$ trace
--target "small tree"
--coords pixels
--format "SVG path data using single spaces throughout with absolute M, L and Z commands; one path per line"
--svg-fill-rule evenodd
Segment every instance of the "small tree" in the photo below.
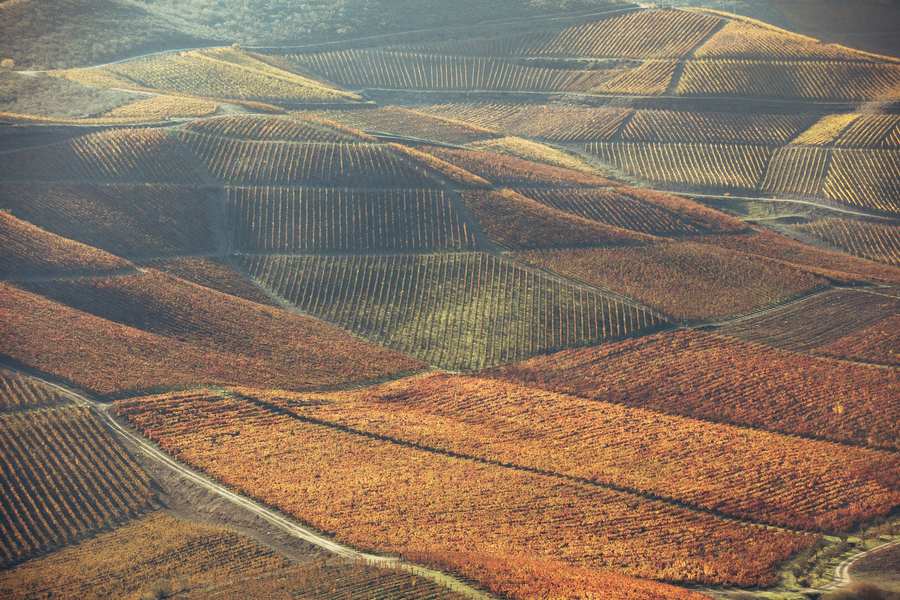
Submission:
M 0 60 L 0 69 L 7 70 L 13 70 L 15 67 L 15 61 L 11 58 L 7 58 Z

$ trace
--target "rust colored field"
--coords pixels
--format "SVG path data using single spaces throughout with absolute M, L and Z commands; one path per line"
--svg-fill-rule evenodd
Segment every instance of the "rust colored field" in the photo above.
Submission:
M 716 232 L 720 233 L 741 231 L 746 228 L 743 223 L 722 213 L 681 197 L 628 187 L 609 188 L 518 188 L 516 192 L 552 208 L 612 226 L 656 236 L 677 236 Z
M 2 339 L 6 354 L 26 365 L 56 375 L 100 394 L 122 393 L 126 391 L 207 383 L 258 385 L 299 388 L 370 379 L 419 368 L 420 362 L 364 342 L 334 327 L 311 318 L 250 302 L 151 271 L 144 275 L 103 280 L 81 280 L 33 288 L 50 294 L 61 301 L 8 285 L 0 286 L 0 310 L 3 317 Z
M 634 298 L 678 320 L 698 320 L 746 313 L 827 284 L 827 280 L 796 268 L 723 248 L 691 242 L 664 242 L 620 248 L 548 251 L 523 253 L 518 256 L 530 264 Z
M 187 281 L 233 296 L 261 304 L 275 306 L 271 299 L 246 277 L 230 264 L 222 259 L 195 257 L 181 257 L 177 258 L 155 260 L 147 265 L 152 268 Z
M 386 106 L 371 110 L 355 110 L 325 113 L 327 117 L 367 131 L 386 133 L 454 144 L 465 144 L 496 136 L 493 132 L 487 129 L 448 117 L 446 114 L 430 114 L 406 107 Z
M 857 336 L 862 329 L 876 325 L 883 325 L 883 320 L 900 313 L 900 299 L 864 291 L 844 290 L 834 290 L 725 327 L 721 330 L 730 335 L 796 351 L 814 351 L 837 341 L 846 336 Z
M 900 316 L 894 314 L 867 327 L 856 331 L 823 346 L 819 346 L 815 351 L 818 354 L 877 364 L 900 365 Z
M 853 255 L 898 267 L 900 267 L 900 226 L 873 222 L 833 218 L 814 221 L 796 226 L 796 230 L 830 244 Z
M 50 407 L 68 403 L 69 399 L 58 390 L 20 372 L 0 367 L 0 411 L 5 412 Z
M 421 449 L 324 424 L 314 424 L 279 406 L 273 409 L 246 395 L 231 397 L 199 392 L 139 398 L 117 403 L 117 412 L 172 454 L 225 482 L 356 546 L 390 552 L 441 555 L 463 552 L 474 569 L 484 566 L 476 561 L 526 553 L 541 562 L 549 560 L 594 569 L 618 569 L 628 575 L 671 580 L 747 584 L 772 581 L 774 564 L 816 540 L 816 536 L 743 524 L 630 494 Z
M 161 256 L 177 254 L 206 253 L 215 250 L 216 242 L 212 227 L 214 202 L 219 202 L 212 191 L 169 185 L 24 184 L 4 186 L 0 191 L 0 205 L 19 217 L 57 234 L 126 257 Z
M 0 416 L 0 462 L 3 466 L 0 481 L 3 490 L 2 518 L 0 522 L 0 556 L 4 565 L 10 565 L 72 542 L 115 523 L 121 523 L 147 510 L 154 501 L 149 478 L 117 443 L 102 424 L 87 408 L 63 407 Z
M 20 219 L 5 211 L 0 211 L 0 277 L 9 278 L 74 273 L 99 273 L 129 268 L 129 262 L 99 249 L 60 236 Z
M 900 269 L 801 243 L 765 229 L 759 229 L 749 236 L 717 235 L 698 237 L 696 241 L 743 252 L 752 255 L 794 265 L 821 276 L 843 282 L 864 281 L 900 282 Z
M 423 149 L 431 154 L 449 162 L 497 185 L 516 187 L 543 186 L 570 187 L 590 186 L 597 187 L 612 185 L 610 181 L 600 176 L 565 168 L 552 166 L 507 155 L 490 152 L 437 147 L 428 147 Z
M 797 528 L 847 530 L 858 522 L 888 513 L 900 500 L 899 459 L 892 453 L 854 448 L 696 420 L 549 392 L 503 381 L 438 374 L 412 378 L 357 391 L 322 394 L 270 395 L 271 402 L 309 418 L 441 450 L 655 495 L 737 517 Z
M 894 400 L 900 393 L 900 375 L 896 371 L 803 355 L 723 336 L 692 331 L 678 331 L 587 349 L 569 350 L 492 370 L 489 376 L 560 392 L 713 421 L 875 447 L 897 448 L 900 437 L 900 407 Z
M 505 189 L 497 191 L 479 191 L 463 192 L 462 196 L 464 204 L 479 222 L 490 239 L 506 248 L 517 249 L 590 246 L 627 245 L 652 240 L 651 236 L 595 221 L 542 204 L 513 190 Z

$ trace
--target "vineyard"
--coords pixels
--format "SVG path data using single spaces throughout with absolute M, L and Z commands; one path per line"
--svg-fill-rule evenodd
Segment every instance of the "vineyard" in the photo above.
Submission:
M 0 179 L 8 181 L 88 181 L 92 183 L 117 182 L 199 183 L 205 181 L 205 174 L 196 168 L 196 160 L 188 149 L 176 143 L 173 137 L 161 129 L 114 129 L 79 136 L 63 142 L 42 147 L 26 149 L 4 155 L 5 160 L 0 163 Z
M 0 314 L 4 321 L 5 354 L 22 364 L 63 378 L 82 388 L 101 394 L 208 383 L 214 384 L 263 385 L 293 389 L 373 379 L 400 372 L 416 370 L 423 365 L 407 357 L 364 342 L 320 321 L 247 301 L 151 273 L 125 282 L 74 281 L 53 291 L 76 305 L 102 314 L 97 315 L 8 284 L 0 284 Z M 149 323 L 143 318 L 144 313 L 161 317 L 161 323 Z M 144 284 L 162 283 L 159 288 L 141 289 Z M 90 298 L 102 300 L 107 305 L 95 305 Z
M 611 185 L 610 181 L 596 174 L 544 164 L 504 154 L 483 151 L 436 147 L 426 147 L 423 149 L 432 155 L 451 163 L 499 186 L 518 187 L 543 186 L 566 187 L 579 187 L 584 186 L 599 187 Z
M 8 278 L 26 275 L 49 275 L 70 272 L 101 272 L 127 268 L 131 265 L 128 262 L 96 248 L 59 236 L 19 219 L 7 212 L 0 210 L 0 277 Z
M 832 218 L 827 218 L 796 226 L 795 230 L 818 239 L 853 255 L 891 265 L 900 267 L 900 230 L 899 226 L 866 221 Z
M 300 185 L 382 187 L 393 187 L 397 185 L 428 187 L 434 183 L 422 169 L 413 167 L 385 146 L 366 143 L 337 143 L 315 142 L 306 143 L 245 141 L 191 133 L 182 133 L 181 141 L 194 152 L 206 169 L 218 179 L 229 183 L 252 185 L 277 185 L 281 184 Z
M 580 189 L 520 188 L 518 192 L 525 196 L 552 208 L 615 227 L 657 236 L 675 236 L 740 230 L 741 224 L 731 222 L 726 218 L 687 201 L 674 196 L 667 197 L 635 188 L 584 188 Z
M 228 188 L 227 195 L 228 216 L 236 249 L 248 252 L 294 252 L 343 251 L 370 252 L 376 251 L 453 250 L 467 250 L 475 248 L 475 237 L 448 193 L 434 189 L 352 190 L 329 188 L 294 188 L 254 187 L 250 188 Z
M 585 287 L 528 270 L 502 258 L 480 253 L 461 254 L 329 257 L 245 257 L 242 262 L 252 278 L 268 290 L 310 314 L 338 324 L 361 335 L 439 367 L 458 370 L 472 370 L 519 359 L 549 350 L 629 336 L 664 325 L 655 313 Z
M 817 354 L 871 363 L 896 366 L 900 365 L 900 332 L 900 317 L 893 315 L 838 339 L 815 350 Z
M 585 146 L 586 151 L 627 174 L 663 184 L 678 186 L 696 186 L 717 189 L 752 190 L 756 188 L 773 151 L 767 146 L 739 145 L 670 143 L 599 143 L 590 143 Z
M 900 178 L 895 176 L 900 169 L 900 151 L 892 150 L 856 150 L 834 149 L 832 161 L 824 187 L 824 193 L 827 198 L 856 207 L 895 214 L 900 214 Z
M 264 575 L 270 571 L 289 567 L 291 563 L 277 555 L 270 549 L 246 537 L 227 530 L 177 519 L 163 512 L 154 512 L 142 518 L 78 544 L 19 566 L 0 575 L 0 591 L 8 598 L 50 597 L 75 599 L 90 596 L 100 597 L 139 598 L 161 582 L 186 589 Z
M 742 524 L 640 496 L 468 459 L 322 423 L 313 423 L 295 412 L 242 396 L 236 398 L 198 391 L 187 397 L 183 394 L 146 397 L 117 403 L 117 413 L 173 454 L 201 468 L 232 487 L 243 490 L 289 514 L 298 515 L 318 529 L 335 534 L 336 539 L 359 546 L 397 553 L 463 554 L 478 568 L 480 560 L 525 554 L 534 558 L 596 569 L 618 569 L 628 575 L 678 581 L 714 582 L 744 585 L 772 581 L 774 564 L 816 540 L 813 535 Z
M 876 294 L 847 290 L 834 290 L 810 298 L 802 302 L 783 307 L 773 312 L 724 327 L 721 332 L 748 340 L 797 351 L 813 351 L 879 322 L 897 313 L 900 308 L 900 300 Z
M 181 257 L 172 259 L 159 259 L 146 264 L 151 268 L 186 281 L 224 293 L 257 303 L 275 306 L 272 300 L 247 278 L 230 264 L 222 259 L 194 257 Z
M 101 76 L 81 69 L 64 73 L 73 80 L 96 84 L 98 77 L 105 77 L 126 88 L 149 89 L 212 98 L 293 102 L 350 102 L 358 100 L 358 96 L 329 87 L 317 81 L 275 67 L 246 53 L 226 48 L 169 53 L 124 62 L 103 67 Z
M 465 123 L 442 114 L 427 114 L 421 111 L 402 107 L 386 106 L 370 110 L 356 110 L 326 113 L 327 117 L 360 129 L 443 142 L 454 144 L 466 144 L 471 142 L 493 137 L 494 133 L 483 128 Z
M 564 92 L 587 92 L 610 75 L 610 71 L 531 66 L 516 61 L 491 58 L 421 54 L 377 49 L 350 49 L 312 54 L 288 55 L 287 60 L 301 68 L 347 87 L 359 89 L 367 88 L 440 90 Z
M 862 114 L 849 125 L 835 142 L 838 147 L 845 147 L 886 148 L 900 149 L 900 116 L 896 115 Z
M 302 118 L 296 117 L 240 115 L 231 115 L 223 117 L 193 121 L 185 125 L 186 130 L 201 134 L 251 141 L 323 142 L 337 143 L 346 142 L 373 141 L 370 137 L 358 131 L 343 127 L 338 124 L 308 116 Z
M 100 119 L 132 119 L 144 121 L 153 120 L 165 120 L 181 118 L 210 116 L 218 110 L 218 105 L 214 102 L 207 100 L 175 96 L 150 96 L 113 109 L 102 115 Z
M 788 141 L 807 125 L 809 120 L 808 116 L 770 114 L 648 110 L 637 110 L 620 134 L 622 141 L 639 142 L 723 143 L 780 144 Z
M 715 246 L 686 242 L 646 244 L 634 247 L 528 252 L 516 256 L 537 267 L 626 295 L 648 305 L 677 320 L 707 319 L 750 312 L 826 284 L 826 280 L 790 266 L 766 261 L 741 253 Z
M 754 256 L 799 267 L 803 270 L 841 282 L 876 281 L 891 283 L 900 283 L 900 271 L 894 267 L 879 264 L 838 252 L 806 245 L 768 230 L 758 229 L 749 235 L 711 235 L 695 238 L 695 241 L 734 250 Z
M 871 61 L 871 57 L 837 45 L 825 44 L 811 38 L 770 27 L 738 20 L 732 20 L 727 23 L 701 47 L 696 50 L 695 57 L 706 59 L 770 59 L 787 61 L 794 60 Z
M 69 403 L 69 399 L 60 391 L 22 373 L 0 367 L 0 413 L 56 406 Z
M 653 238 L 614 226 L 610 226 L 547 206 L 511 190 L 462 192 L 463 201 L 470 213 L 476 218 L 487 235 L 492 241 L 506 248 L 517 249 L 633 244 Z
M 762 192 L 777 195 L 782 195 L 808 197 L 820 196 L 826 175 L 826 171 L 829 160 L 829 150 L 812 146 L 785 146 L 775 152 L 767 169 L 760 188 Z
M 880 477 L 898 465 L 891 453 L 854 448 L 699 421 L 547 392 L 500 381 L 439 374 L 407 379 L 364 390 L 316 395 L 303 394 L 295 405 L 287 398 L 284 406 L 302 416 L 450 452 L 655 494 L 741 517 L 797 528 L 836 530 L 852 527 L 856 521 L 887 513 L 900 497 L 900 493 L 892 488 L 891 476 Z M 857 494 L 861 504 L 849 509 L 845 498 Z
M 777 98 L 792 98 L 814 100 L 890 101 L 896 99 L 900 90 L 900 65 L 888 63 L 801 61 L 707 60 L 693 60 L 687 62 L 675 93 L 687 96 L 710 96 Z
M 574 142 L 609 139 L 617 132 L 623 122 L 633 112 L 629 109 L 599 107 L 593 108 L 556 104 L 544 105 L 483 103 L 465 104 L 443 104 L 418 107 L 420 111 L 433 115 L 446 116 L 476 126 L 509 134 L 558 142 Z
M 719 335 L 690 331 L 680 331 L 591 348 L 566 350 L 546 357 L 538 357 L 487 372 L 492 377 L 553 391 L 711 421 L 880 448 L 897 449 L 900 408 L 894 400 L 900 392 L 900 375 L 895 371 L 808 356 Z
M 826 145 L 833 144 L 835 140 L 841 133 L 855 122 L 861 115 L 857 113 L 840 113 L 826 115 L 818 120 L 794 139 L 791 143 L 797 145 Z
M 0 415 L 0 460 L 3 464 L 0 480 L 4 494 L 0 524 L 0 553 L 3 565 L 7 566 L 75 541 L 87 534 L 127 520 L 148 509 L 154 501 L 148 478 L 126 453 L 116 444 L 112 437 L 87 408 L 59 408 Z
M 599 83 L 591 88 L 592 92 L 599 94 L 650 95 L 661 95 L 667 91 L 675 74 L 678 63 L 673 60 L 664 60 L 660 61 L 645 61 L 633 68 L 627 69 Z
M 211 192 L 181 186 L 151 185 L 33 184 L 0 188 L 0 207 L 10 211 L 18 217 L 56 234 L 124 257 L 161 256 L 176 254 L 203 253 L 215 250 L 215 237 L 209 226 L 213 203 L 218 201 Z

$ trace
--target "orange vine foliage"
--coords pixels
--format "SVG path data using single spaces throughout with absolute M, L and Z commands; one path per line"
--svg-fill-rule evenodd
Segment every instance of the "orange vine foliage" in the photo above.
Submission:
M 200 390 L 120 401 L 115 407 L 119 415 L 181 460 L 199 467 L 218 479 L 355 546 L 393 553 L 442 554 L 460 552 L 501 557 L 522 554 L 602 571 L 614 569 L 631 576 L 671 580 L 748 585 L 773 581 L 775 565 L 816 540 L 818 536 L 740 523 L 668 503 L 584 483 L 453 456 L 324 423 L 313 423 L 294 411 L 240 395 L 231 397 Z
M 593 348 L 569 350 L 495 369 L 488 375 L 555 391 L 710 420 L 879 447 L 897 448 L 900 437 L 900 405 L 895 400 L 900 394 L 900 373 L 882 368 L 857 365 L 772 348 L 727 337 L 695 331 L 675 331 Z
M 7 284 L 0 286 L 0 341 L 9 356 L 30 366 L 63 377 L 80 386 L 102 394 L 159 387 L 211 383 L 257 385 L 263 382 L 278 387 L 297 388 L 371 379 L 422 367 L 420 362 L 360 340 L 324 322 L 240 299 L 152 271 L 135 277 L 61 282 L 39 288 L 48 294 L 53 293 L 60 301 Z
M 692 320 L 742 314 L 827 284 L 826 280 L 792 266 L 769 261 L 742 253 L 710 245 L 679 241 L 615 248 L 523 252 L 519 257 L 531 264 L 595 285 L 621 293 L 659 310 L 675 319 Z

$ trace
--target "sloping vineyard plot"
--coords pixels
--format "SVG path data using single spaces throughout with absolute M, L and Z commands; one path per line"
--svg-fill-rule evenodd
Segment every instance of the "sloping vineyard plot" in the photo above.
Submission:
M 650 181 L 680 187 L 699 187 L 719 189 L 755 190 L 774 150 L 765 146 L 710 144 L 656 143 L 589 143 L 584 148 L 591 154 L 629 175 L 640 177 Z
M 538 357 L 489 372 L 490 376 L 558 392 L 708 420 L 863 445 L 897 449 L 900 438 L 900 407 L 894 400 L 900 392 L 900 374 L 893 370 L 852 364 L 780 350 L 723 336 L 691 331 L 678 331 L 592 348 L 567 350 L 545 357 Z
M 456 457 L 304 420 L 302 416 L 278 406 L 269 408 L 252 398 L 232 398 L 198 391 L 189 398 L 177 395 L 139 398 L 117 404 L 116 412 L 167 450 L 231 486 L 252 493 L 261 500 L 357 546 L 402 553 L 466 554 L 469 562 L 526 554 L 540 561 L 548 560 L 595 569 L 616 568 L 628 575 L 680 581 L 749 583 L 771 581 L 773 564 L 815 541 L 815 536 L 742 524 L 634 495 Z
M 0 412 L 33 409 L 67 404 L 70 400 L 60 391 L 20 372 L 0 367 Z
M 611 245 L 630 245 L 654 238 L 618 227 L 608 225 L 560 210 L 540 203 L 515 191 L 504 189 L 497 191 L 467 191 L 462 193 L 463 202 L 491 240 L 507 248 L 514 249 Z
M 839 135 L 856 121 L 861 115 L 857 113 L 839 113 L 826 115 L 815 122 L 807 129 L 790 142 L 795 145 L 827 145 L 832 144 Z
M 570 56 L 628 58 L 679 58 L 685 55 L 713 31 L 722 22 L 719 17 L 698 13 L 673 10 L 640 10 L 569 28 L 535 50 L 534 54 L 544 56 Z
M 116 129 L 82 135 L 63 142 L 5 154 L 0 164 L 0 179 L 8 181 L 84 181 L 92 183 L 113 182 L 203 183 L 207 177 L 191 153 L 166 132 L 160 129 Z
M 288 55 L 287 59 L 302 68 L 330 80 L 351 88 L 375 88 L 398 89 L 520 91 L 548 92 L 587 92 L 609 75 L 608 69 L 595 70 L 527 65 L 519 62 L 493 58 L 421 54 L 372 49 L 351 49 L 311 54 Z
M 835 60 L 872 62 L 873 57 L 841 46 L 822 43 L 812 38 L 757 24 L 734 20 L 729 22 L 696 51 L 695 56 L 699 58 L 729 58 L 791 60 Z
M 420 362 L 362 341 L 324 323 L 151 273 L 122 281 L 70 282 L 70 286 L 57 286 L 54 294 L 102 315 L 96 315 L 10 285 L 0 285 L 0 312 L 4 353 L 27 366 L 55 375 L 100 394 L 205 383 L 272 386 L 292 389 L 367 380 L 421 368 Z M 160 319 L 156 322 L 146 322 L 144 314 Z
M 697 242 L 710 244 L 738 251 L 755 256 L 797 266 L 807 271 L 841 282 L 868 281 L 878 281 L 892 283 L 900 283 L 900 269 L 851 256 L 844 253 L 807 245 L 765 229 L 756 229 L 751 235 L 710 235 L 694 238 Z
M 0 186 L 0 207 L 9 210 L 17 216 L 56 234 L 126 257 L 133 257 L 212 252 L 217 248 L 211 225 L 212 203 L 219 201 L 214 192 L 179 186 L 161 185 L 24 184 Z
M 595 187 L 611 185 L 610 181 L 596 174 L 555 166 L 494 152 L 438 147 L 423 147 L 424 151 L 498 185 L 512 187 L 539 186 L 570 187 L 588 186 Z
M 146 264 L 147 266 L 180 279 L 224 293 L 257 303 L 275 306 L 274 302 L 245 276 L 224 259 L 187 256 L 183 257 L 166 259 L 158 259 Z
M 673 60 L 655 60 L 653 61 L 645 61 L 636 66 L 625 69 L 611 77 L 602 81 L 591 87 L 590 91 L 599 94 L 650 95 L 661 95 L 669 88 L 672 79 L 676 72 L 677 62 Z
M 854 120 L 843 132 L 835 142 L 836 146 L 843 147 L 888 148 L 900 149 L 900 115 L 878 114 L 861 114 L 858 119 Z
M 739 230 L 740 224 L 723 215 L 691 202 L 674 196 L 666 196 L 634 188 L 519 188 L 520 193 L 550 207 L 613 226 L 657 236 L 674 236 Z
M 148 477 L 118 445 L 104 427 L 88 409 L 72 407 L 40 410 L 0 416 L 0 487 L 3 491 L 2 516 L 0 520 L 0 553 L 3 565 L 9 565 L 74 541 L 87 534 L 127 520 L 148 509 L 154 500 Z
M 826 218 L 795 226 L 796 230 L 816 238 L 854 255 L 891 265 L 900 266 L 900 227 L 895 225 L 835 218 Z
M 874 100 L 889 101 L 900 97 L 900 64 L 874 63 L 803 61 L 703 60 L 692 60 L 687 62 L 676 92 L 688 96 L 717 96 L 820 100 Z
M 364 143 L 338 143 L 312 142 L 308 143 L 245 141 L 183 132 L 181 140 L 193 150 L 209 171 L 217 178 L 228 183 L 254 185 L 277 185 L 281 184 L 302 185 L 384 187 L 432 186 L 435 182 L 421 169 L 409 164 L 386 146 Z
M 631 113 L 630 109 L 619 108 L 570 106 L 559 104 L 530 105 L 524 104 L 473 103 L 469 104 L 444 104 L 421 106 L 418 110 L 432 114 L 445 116 L 481 127 L 509 134 L 560 142 L 596 141 L 610 139 L 618 130 L 621 124 Z
M 219 107 L 216 103 L 208 100 L 187 97 L 158 95 L 141 98 L 135 101 L 113 109 L 99 116 L 99 120 L 107 120 L 130 119 L 140 122 L 209 116 L 215 113 Z
M 99 273 L 128 268 L 132 266 L 127 261 L 96 248 L 54 234 L 30 223 L 19 219 L 5 211 L 0 211 L 0 277 L 9 278 L 60 274 L 65 273 Z
M 815 352 L 819 354 L 864 362 L 889 365 L 900 366 L 900 315 L 892 315 L 864 328 L 859 329 L 826 345 L 818 347 Z
M 820 195 L 826 176 L 826 171 L 830 150 L 825 148 L 806 146 L 786 146 L 776 151 L 769 164 L 759 190 L 773 195 L 813 197 Z
M 857 150 L 835 149 L 824 188 L 824 195 L 832 200 L 859 208 L 884 212 L 896 215 L 900 214 L 900 179 L 897 175 L 900 171 L 900 150 Z
M 218 48 L 170 53 L 132 60 L 103 67 L 102 74 L 93 73 L 90 69 L 80 69 L 64 72 L 66 77 L 87 83 L 98 83 L 98 78 L 103 77 L 126 88 L 143 88 L 215 98 L 296 102 L 345 102 L 359 100 L 358 96 L 335 89 L 319 82 L 275 67 L 243 52 L 227 48 Z
M 533 272 L 504 259 L 485 254 L 469 253 L 425 256 L 317 257 L 245 257 L 244 265 L 251 276 L 263 286 L 308 313 L 339 324 L 364 336 L 443 368 L 466 370 L 506 362 L 556 348 L 595 343 L 660 327 L 663 323 L 654 313 L 584 287 Z
M 155 512 L 123 526 L 0 574 L 0 593 L 11 599 L 46 597 L 72 599 L 91 597 L 128 598 L 146 597 L 165 583 L 172 593 L 235 580 L 260 576 L 272 571 L 289 567 L 290 563 L 270 549 L 244 536 L 225 529 L 181 520 L 162 512 Z
M 427 114 L 418 110 L 404 107 L 386 106 L 370 110 L 359 110 L 333 111 L 326 114 L 328 118 L 368 131 L 378 132 L 431 140 L 454 144 L 464 144 L 496 136 L 492 131 L 451 118 L 444 114 Z
M 283 404 L 299 414 L 419 445 L 656 494 L 734 515 L 796 528 L 845 529 L 866 518 L 887 513 L 900 499 L 900 491 L 888 473 L 900 466 L 900 460 L 890 453 L 854 448 L 699 421 L 533 389 L 502 381 L 439 374 L 407 379 L 357 391 L 297 396 L 297 403 L 285 398 Z M 861 505 L 848 507 L 846 497 L 859 497 Z
M 310 116 L 302 117 L 263 116 L 255 115 L 230 115 L 222 117 L 193 121 L 185 125 L 185 129 L 193 132 L 250 141 L 290 141 L 301 142 L 305 141 L 326 142 L 348 142 L 371 141 L 371 138 L 360 132 Z
M 518 255 L 521 259 L 538 267 L 632 297 L 676 319 L 683 320 L 707 319 L 745 313 L 824 285 L 827 281 L 794 267 L 764 260 L 723 248 L 691 242 L 640 244 L 633 247 L 529 252 Z
M 622 131 L 622 140 L 630 142 L 668 142 L 777 144 L 787 142 L 808 124 L 809 117 L 802 115 L 760 114 L 687 111 L 637 110 Z
M 877 294 L 848 290 L 834 290 L 782 308 L 770 313 L 724 327 L 721 332 L 748 340 L 797 351 L 812 351 L 900 312 L 900 300 Z
M 246 252 L 279 252 L 358 251 L 466 250 L 475 248 L 475 236 L 447 193 L 432 189 L 402 189 L 375 191 L 326 188 L 297 188 L 253 187 L 254 188 L 228 188 L 227 203 L 235 248 Z

